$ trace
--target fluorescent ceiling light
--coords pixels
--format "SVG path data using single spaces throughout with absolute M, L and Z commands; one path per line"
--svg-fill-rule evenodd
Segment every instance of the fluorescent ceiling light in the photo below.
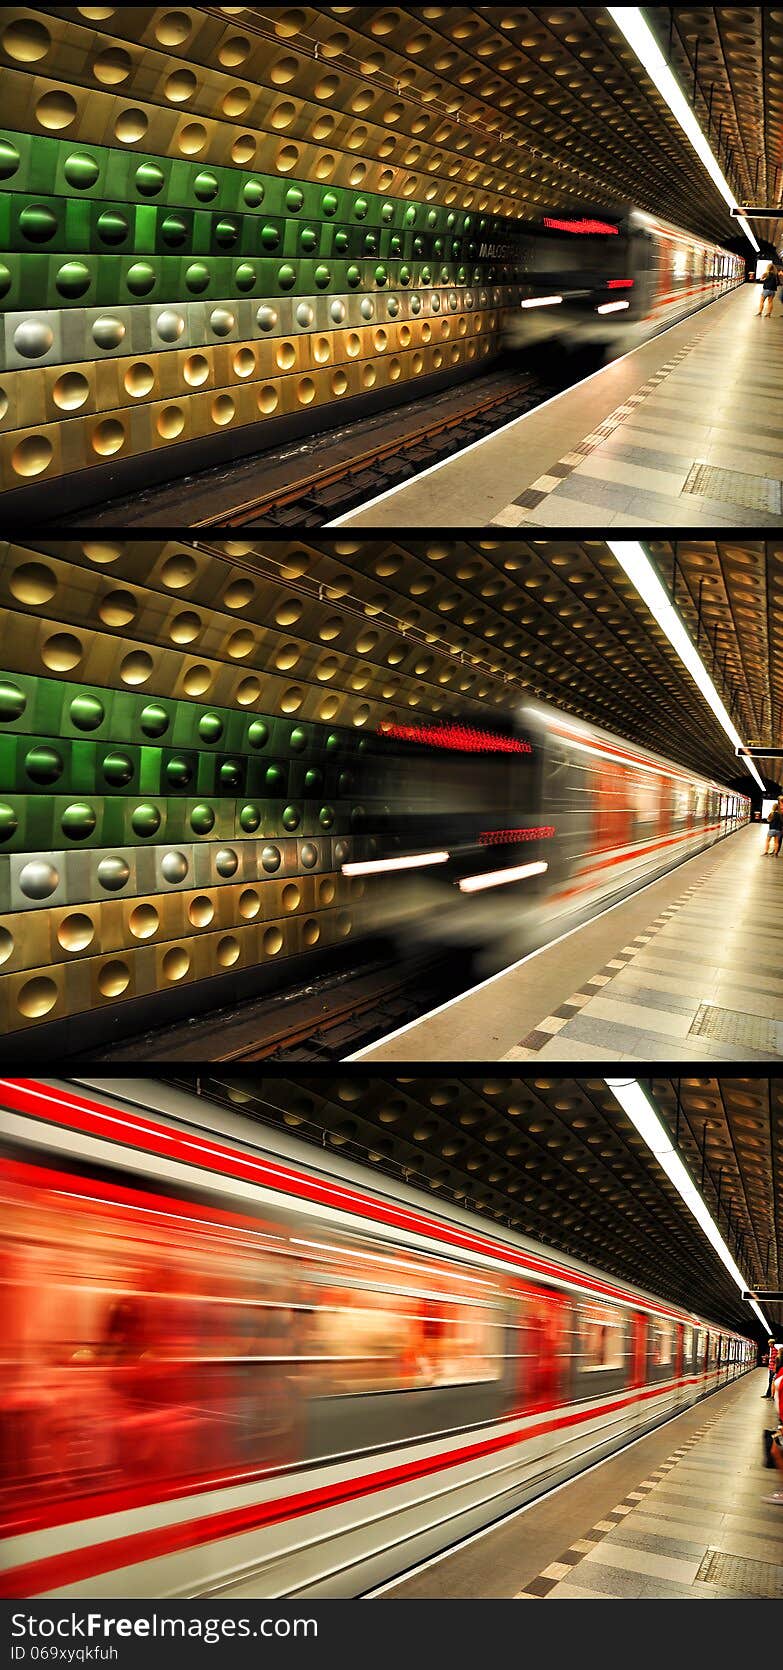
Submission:
M 606 1078 L 606 1083 L 674 1186 L 742 1293 L 748 1291 L 750 1285 L 742 1276 L 710 1212 L 677 1153 L 666 1129 L 638 1081 L 631 1079 Z M 750 1304 L 768 1338 L 773 1336 L 767 1319 L 757 1302 L 753 1299 Z
M 509 884 L 526 879 L 535 875 L 545 873 L 548 869 L 548 864 L 543 861 L 526 865 L 490 872 L 463 879 L 459 883 L 459 889 L 464 893 L 474 893 Z
M 695 682 L 700 692 L 735 748 L 742 748 L 744 744 L 729 715 L 701 658 L 640 543 L 607 541 L 609 548 L 628 576 Z M 745 768 L 764 793 L 766 788 L 751 758 L 743 758 Z
M 449 859 L 449 853 L 444 851 L 374 861 L 347 863 L 342 866 L 342 873 L 347 876 L 358 876 L 421 868 L 446 863 Z
M 607 7 L 610 15 L 630 45 L 679 124 L 730 209 L 738 209 L 736 197 L 727 181 L 690 105 L 683 94 L 642 14 L 641 8 L 633 6 Z M 738 224 L 755 250 L 760 254 L 760 247 L 745 217 L 737 216 Z

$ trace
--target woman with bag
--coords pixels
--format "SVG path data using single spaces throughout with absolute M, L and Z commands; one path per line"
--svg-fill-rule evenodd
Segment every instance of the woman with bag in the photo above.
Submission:
M 781 801 L 777 801 L 772 808 L 767 819 L 768 831 L 762 856 L 767 856 L 771 852 L 773 856 L 778 856 L 783 838 L 783 812 Z
M 761 277 L 762 290 L 756 317 L 764 317 L 766 308 L 766 317 L 771 319 L 774 300 L 778 289 L 779 281 L 778 270 L 773 262 L 769 261 Z

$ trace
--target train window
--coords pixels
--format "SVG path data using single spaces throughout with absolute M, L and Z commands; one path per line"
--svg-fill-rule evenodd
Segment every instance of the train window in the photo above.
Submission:
M 620 1369 L 624 1364 L 625 1318 L 610 1307 L 590 1305 L 583 1308 L 579 1320 L 579 1340 L 582 1360 L 581 1367 L 583 1372 Z
M 656 1318 L 652 1320 L 651 1333 L 651 1363 L 653 1367 L 664 1367 L 673 1365 L 674 1357 L 674 1325 L 670 1322 Z
M 496 1381 L 503 1372 L 502 1323 L 496 1309 L 440 1295 L 431 1297 L 400 1291 L 393 1300 L 387 1292 L 370 1293 L 355 1288 L 332 1293 L 314 1312 L 313 1359 L 321 1394 L 331 1394 L 431 1388 Z

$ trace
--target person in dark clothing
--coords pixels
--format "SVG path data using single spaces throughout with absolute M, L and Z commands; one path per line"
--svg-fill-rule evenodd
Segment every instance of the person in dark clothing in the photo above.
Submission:
M 768 1385 L 764 1397 L 768 1399 L 772 1399 L 772 1387 L 776 1374 L 779 1357 L 777 1346 L 773 1339 L 769 1339 L 768 1344 L 767 1358 L 768 1376 Z

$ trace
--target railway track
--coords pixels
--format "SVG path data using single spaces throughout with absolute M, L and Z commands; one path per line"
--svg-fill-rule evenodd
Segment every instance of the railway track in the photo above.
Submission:
M 457 402 L 445 401 L 442 410 L 429 405 L 427 419 L 410 419 L 411 406 L 394 411 L 378 436 L 368 443 L 362 438 L 364 426 L 358 426 L 358 447 L 348 447 L 348 455 L 307 468 L 288 483 L 249 497 L 229 510 L 191 521 L 194 532 L 214 527 L 246 528 L 261 522 L 278 528 L 323 526 L 325 520 L 333 521 L 398 483 L 408 480 L 439 460 L 467 446 L 538 404 L 543 397 L 541 388 L 534 378 L 502 377 L 500 386 L 464 402 L 464 390 Z
M 427 981 L 412 984 L 410 976 L 390 977 L 388 967 L 360 973 L 349 981 L 327 1014 L 322 1010 L 323 998 L 302 1001 L 297 1007 L 296 1017 L 285 1026 L 271 1025 L 265 1036 L 249 1046 L 236 1047 L 215 1056 L 215 1060 L 224 1064 L 240 1061 L 255 1062 L 267 1059 L 290 1062 L 337 1062 L 421 1014 L 435 1002 L 441 990 L 432 991 Z
M 331 972 L 305 985 L 282 993 L 261 997 L 185 1022 L 127 1039 L 78 1059 L 83 1064 L 167 1061 L 171 1064 L 195 1062 L 226 1065 L 265 1061 L 335 1063 L 425 1013 L 463 985 L 455 958 L 428 955 L 389 969 L 388 956 L 337 973 Z
M 131 498 L 116 498 L 89 510 L 90 527 L 180 527 L 200 531 L 261 526 L 296 530 L 330 523 L 388 488 L 412 478 L 433 463 L 465 447 L 536 406 L 574 377 L 562 364 L 553 374 L 551 360 L 545 368 L 497 369 L 336 428 L 284 444 L 275 449 L 136 492 Z M 76 525 L 84 525 L 87 513 L 81 512 Z

